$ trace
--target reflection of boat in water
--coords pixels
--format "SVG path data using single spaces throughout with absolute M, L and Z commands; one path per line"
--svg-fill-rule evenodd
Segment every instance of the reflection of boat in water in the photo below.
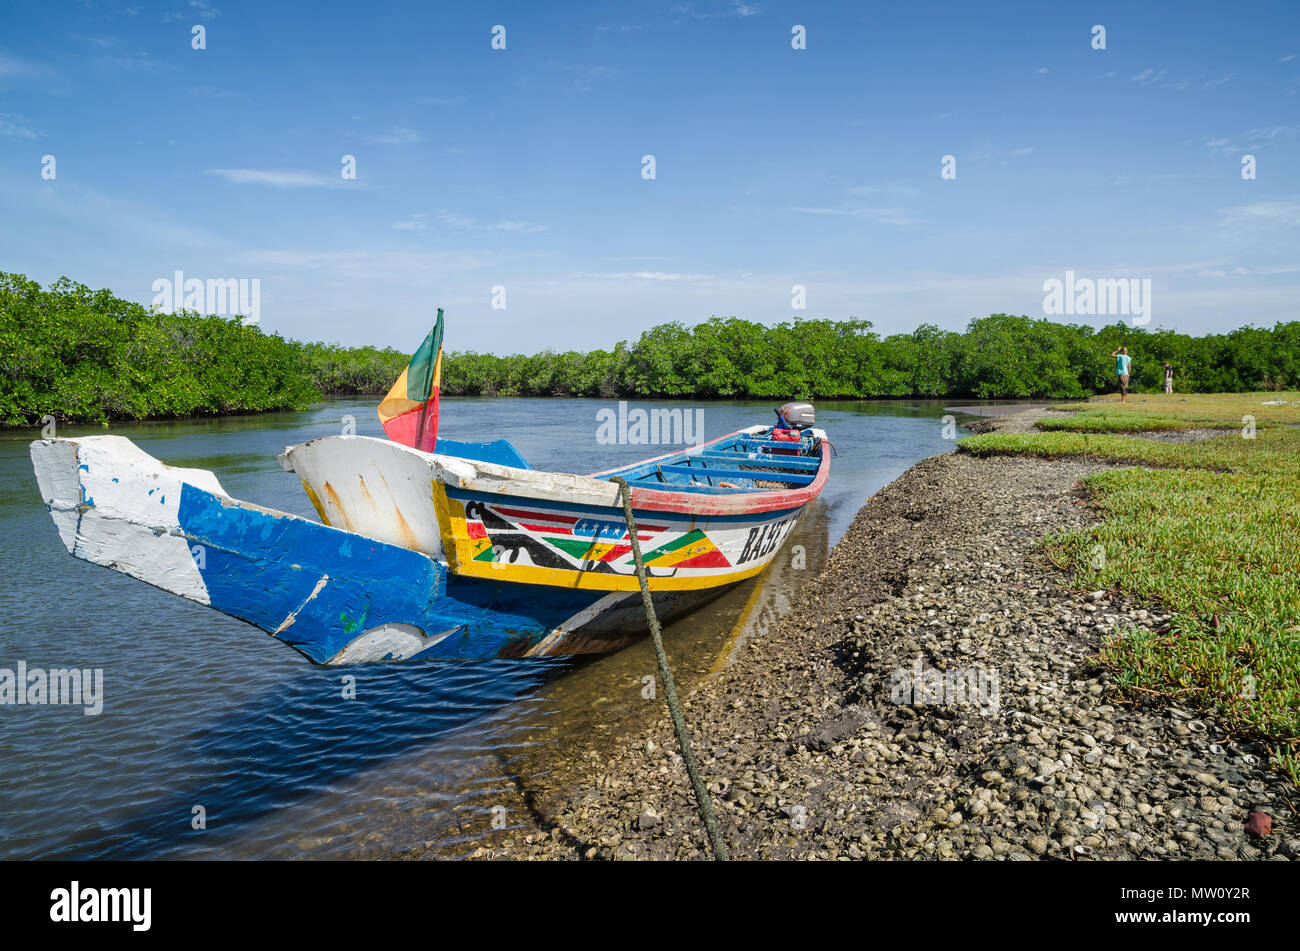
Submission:
M 414 839 L 436 842 L 431 854 L 447 858 L 462 857 L 483 841 L 485 811 L 494 806 L 506 808 L 513 819 L 537 834 L 548 834 L 554 809 L 571 794 L 575 766 L 593 757 L 613 756 L 664 714 L 653 647 L 645 638 L 616 653 L 591 657 L 569 667 L 530 697 L 528 703 L 510 709 L 497 726 L 490 754 L 477 762 L 471 775 L 457 776 L 456 796 L 472 790 L 472 803 L 450 813 L 450 822 L 430 812 Z M 834 507 L 822 496 L 808 505 L 780 551 L 761 574 L 738 584 L 663 630 L 678 690 L 683 697 L 742 655 L 748 645 L 771 633 L 780 620 L 800 608 L 809 581 L 823 569 L 830 549 Z M 404 815 L 393 822 L 404 830 L 411 819 Z M 502 777 L 511 778 L 504 789 Z
M 820 573 L 830 552 L 830 521 L 827 505 L 819 499 L 807 507 L 782 556 L 773 560 L 767 570 L 757 578 L 726 639 L 717 649 L 709 672 L 716 672 L 731 664 L 746 641 L 763 636 L 796 608 L 800 591 L 806 590 L 808 580 Z
M 286 449 L 281 463 L 300 476 L 324 524 L 230 498 L 210 471 L 167 467 L 121 436 L 36 440 L 30 451 L 43 497 L 69 552 L 254 624 L 319 663 L 560 655 L 614 650 L 643 633 L 645 625 L 619 488 L 610 478 L 626 479 L 655 606 L 668 621 L 761 571 L 771 562 L 806 505 L 817 497 L 829 474 L 829 444 L 820 430 L 754 426 L 698 446 L 590 477 L 533 470 L 506 441 L 473 444 L 439 440 L 434 454 L 367 436 L 328 437 Z

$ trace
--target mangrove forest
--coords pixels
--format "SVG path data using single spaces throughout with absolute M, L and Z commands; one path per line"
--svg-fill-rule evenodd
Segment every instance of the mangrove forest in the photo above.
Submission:
M 692 326 L 669 321 L 606 350 L 500 355 L 448 350 L 444 359 L 442 392 L 446 395 L 692 399 L 1079 398 L 1115 389 L 1113 349 L 1125 344 L 1133 358 L 1133 390 L 1156 392 L 1163 387 L 1165 360 L 1173 366 L 1178 392 L 1233 392 L 1300 388 L 1300 320 L 1201 336 L 1116 323 L 1097 327 L 995 313 L 971 320 L 963 333 L 923 324 L 912 332 L 880 336 L 869 321 L 801 318 L 769 325 L 734 317 L 715 317 Z M 164 314 L 63 278 L 46 288 L 18 274 L 0 273 L 0 425 L 32 425 L 48 414 L 61 421 L 96 422 L 114 419 L 170 418 L 304 408 L 328 394 L 384 394 L 404 368 L 410 355 L 402 350 L 291 341 L 235 319 L 189 313 Z M 424 331 L 416 331 L 410 345 L 417 346 Z

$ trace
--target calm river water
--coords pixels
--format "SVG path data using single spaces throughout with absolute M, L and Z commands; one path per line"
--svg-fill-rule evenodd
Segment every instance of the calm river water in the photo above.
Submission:
M 37 430 L 0 432 L 0 668 L 103 668 L 103 714 L 86 717 L 79 706 L 0 706 L 0 858 L 193 858 L 392 857 L 422 846 L 450 856 L 470 852 L 497 802 L 526 800 L 548 751 L 582 753 L 586 739 L 658 712 L 640 698 L 642 678 L 656 670 L 648 641 L 596 660 L 508 661 L 320 668 L 255 628 L 67 555 L 41 502 L 26 447 Z M 724 667 L 736 646 L 797 605 L 802 581 L 816 571 L 866 498 L 918 461 L 954 448 L 943 436 L 943 402 L 822 403 L 816 414 L 838 450 L 827 489 L 805 515 L 770 570 L 667 629 L 664 637 L 677 680 L 684 685 Z M 381 435 L 372 399 L 334 399 L 305 412 L 60 430 L 63 436 L 109 431 L 127 436 L 168 464 L 213 469 L 233 497 L 315 518 L 296 476 L 281 472 L 274 456 L 286 446 L 339 431 L 343 417 L 354 416 L 358 434 Z M 596 444 L 596 412 L 610 403 L 592 400 L 446 399 L 440 431 L 456 439 L 509 438 L 536 468 L 586 473 L 667 450 L 657 447 Z M 771 419 L 771 403 L 701 403 L 707 438 Z M 356 676 L 356 699 L 342 699 L 344 674 Z M 804 547 L 806 569 L 793 566 L 796 544 Z M 201 812 L 207 828 L 192 828 Z

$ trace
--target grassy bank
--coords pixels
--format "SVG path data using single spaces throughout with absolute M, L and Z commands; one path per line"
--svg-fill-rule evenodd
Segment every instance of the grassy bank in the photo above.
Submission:
M 1123 632 L 1107 642 L 1101 655 L 1135 696 L 1159 695 L 1198 707 L 1218 707 L 1237 728 L 1264 736 L 1273 751 L 1275 764 L 1300 785 L 1300 517 L 1300 392 L 1191 396 L 1137 396 L 1124 406 L 1112 397 L 1076 405 L 1077 415 L 1044 420 L 1036 434 L 984 434 L 961 441 L 960 450 L 974 454 L 1030 454 L 1042 457 L 1085 456 L 1134 463 L 1089 477 L 1085 487 L 1104 521 L 1087 531 L 1046 540 L 1052 560 L 1076 574 L 1080 588 L 1111 588 L 1161 602 L 1176 615 L 1168 630 L 1155 633 Z M 1220 427 L 1226 434 L 1203 442 L 1159 442 L 1124 434 L 1142 431 Z

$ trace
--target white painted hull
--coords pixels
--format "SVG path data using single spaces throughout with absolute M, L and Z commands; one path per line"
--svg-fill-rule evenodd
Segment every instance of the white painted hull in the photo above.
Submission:
M 74 555 L 255 625 L 320 664 L 344 664 L 389 660 L 455 660 L 502 657 L 539 657 L 612 651 L 630 642 L 645 630 L 639 597 L 633 593 L 530 588 L 513 583 L 462 578 L 449 573 L 445 562 L 419 551 L 232 499 L 211 472 L 167 466 L 118 435 L 33 441 L 30 450 L 40 492 L 64 546 Z M 690 610 L 717 591 L 656 594 L 656 606 L 665 620 Z M 402 485 L 390 476 L 387 485 Z
M 587 590 L 636 591 L 638 587 L 619 489 L 606 472 L 595 476 L 546 472 L 447 455 L 425 453 L 385 440 L 354 436 L 322 438 L 284 450 L 281 466 L 298 474 L 324 522 L 444 559 L 455 575 L 518 583 Z M 771 562 L 803 509 L 825 482 L 828 465 L 823 448 L 819 457 L 793 460 L 756 453 L 733 457 L 754 476 L 764 476 L 760 466 L 802 465 L 810 483 L 797 490 L 760 490 L 712 495 L 636 483 L 630 491 L 652 591 L 694 590 L 729 585 L 759 573 Z M 710 457 L 711 443 L 677 456 L 689 461 Z M 744 436 L 764 429 L 757 426 L 730 436 Z

